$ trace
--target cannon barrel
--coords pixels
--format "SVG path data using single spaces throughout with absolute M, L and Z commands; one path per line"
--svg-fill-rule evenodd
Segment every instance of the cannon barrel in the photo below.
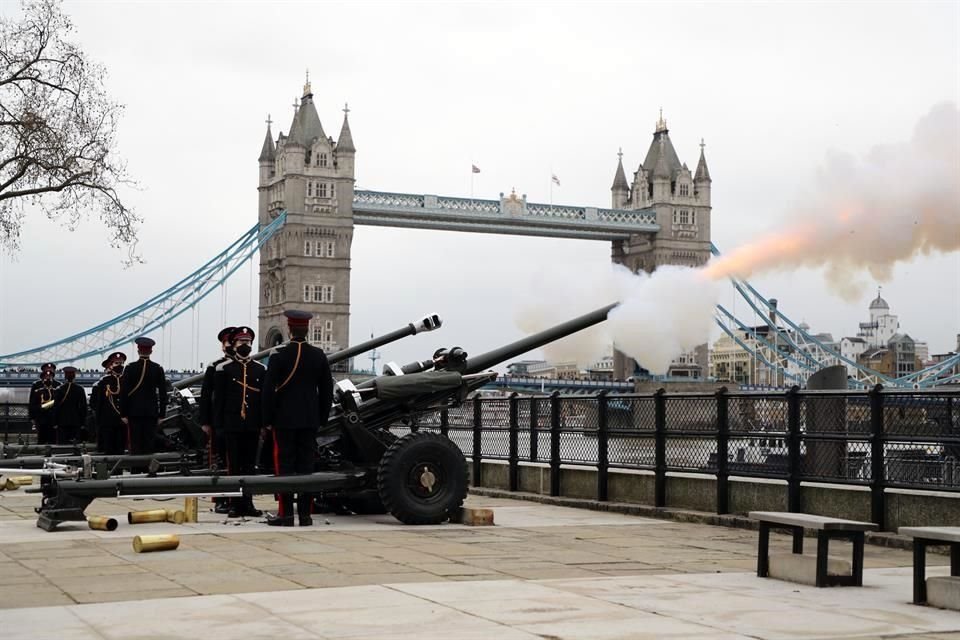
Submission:
M 442 325 L 442 320 L 438 314 L 430 314 L 399 329 L 328 355 L 328 362 L 332 365 L 343 361 L 363 353 L 406 337 L 437 329 Z M 198 374 L 173 383 L 173 387 L 180 389 L 187 388 L 201 382 L 204 374 Z M 276 351 L 278 347 L 273 347 L 259 352 L 250 357 L 255 360 L 262 360 Z
M 619 303 L 614 303 L 588 313 L 545 330 L 509 344 L 468 359 L 463 373 L 469 374 L 481 372 L 505 361 L 590 327 L 606 320 L 608 313 Z

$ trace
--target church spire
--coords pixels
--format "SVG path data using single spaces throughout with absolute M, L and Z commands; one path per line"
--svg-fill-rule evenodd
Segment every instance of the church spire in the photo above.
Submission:
M 263 162 L 272 162 L 275 158 L 275 147 L 272 135 L 271 128 L 272 121 L 269 115 L 266 122 L 268 124 L 264 140 L 258 161 Z
M 348 152 L 353 153 L 356 151 L 352 137 L 348 119 L 348 115 L 350 110 L 346 102 L 343 110 L 344 114 L 344 118 L 341 130 L 337 141 L 336 148 L 337 152 Z
M 711 178 L 709 172 L 705 158 L 705 150 L 704 152 L 705 144 L 702 138 L 700 145 L 701 148 L 701 152 L 695 176 L 695 182 L 711 182 Z

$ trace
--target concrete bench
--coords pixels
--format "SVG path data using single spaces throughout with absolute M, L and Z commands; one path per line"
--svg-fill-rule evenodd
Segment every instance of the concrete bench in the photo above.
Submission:
M 749 518 L 759 521 L 759 540 L 757 574 L 760 577 L 768 577 L 770 568 L 769 545 L 769 529 L 783 529 L 791 531 L 793 538 L 792 553 L 803 556 L 804 529 L 817 530 L 817 550 L 813 583 L 818 587 L 835 586 L 862 586 L 864 543 L 864 532 L 878 529 L 877 524 L 829 517 L 787 512 L 749 512 Z M 849 539 L 853 545 L 852 569 L 849 575 L 833 575 L 829 573 L 829 543 L 831 539 Z
M 945 598 L 935 597 L 936 602 L 930 603 L 953 609 L 960 609 L 960 550 L 960 527 L 954 526 L 942 527 L 899 527 L 898 534 L 913 538 L 913 602 L 917 604 L 927 603 L 928 599 L 926 575 L 926 549 L 928 545 L 950 545 L 950 578 L 937 580 L 942 583 Z

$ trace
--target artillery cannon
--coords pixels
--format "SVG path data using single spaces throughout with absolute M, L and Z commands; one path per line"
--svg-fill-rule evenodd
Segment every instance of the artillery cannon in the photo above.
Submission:
M 473 358 L 461 349 L 438 350 L 431 359 L 401 367 L 387 367 L 388 373 L 357 386 L 345 380 L 337 384 L 334 403 L 326 425 L 319 432 L 315 474 L 290 476 L 250 476 L 124 477 L 105 480 L 65 479 L 52 475 L 43 477 L 43 499 L 37 525 L 51 531 L 61 522 L 83 520 L 86 507 L 97 497 L 235 494 L 258 495 L 282 492 L 320 492 L 324 498 L 351 506 L 353 511 L 388 512 L 406 524 L 437 524 L 445 521 L 461 507 L 467 493 L 468 469 L 462 450 L 444 435 L 419 431 L 399 438 L 389 431 L 398 421 L 415 419 L 417 415 L 460 406 L 468 396 L 498 376 L 488 368 L 604 321 L 613 304 Z

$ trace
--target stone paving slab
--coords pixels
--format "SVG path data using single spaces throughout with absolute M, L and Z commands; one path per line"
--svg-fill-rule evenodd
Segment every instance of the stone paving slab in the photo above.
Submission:
M 35 527 L 32 509 L 40 498 L 12 493 L 0 500 L 0 512 L 12 516 L 0 521 L 0 638 L 37 638 L 39 629 L 64 638 L 337 638 L 683 638 L 889 638 L 960 632 L 960 614 L 910 605 L 912 554 L 892 548 L 867 547 L 865 587 L 823 590 L 755 577 L 756 532 L 475 496 L 467 504 L 495 509 L 498 526 L 475 528 L 452 524 L 409 528 L 386 516 L 326 517 L 330 524 L 278 529 L 250 520 L 234 525 L 207 511 L 196 525 L 125 525 L 126 510 L 173 506 L 167 502 L 102 500 L 96 512 L 121 515 L 121 527 L 115 532 L 89 531 L 80 523 L 50 534 Z M 131 536 L 145 533 L 181 533 L 181 548 L 172 552 L 135 554 Z M 930 555 L 930 575 L 946 575 L 948 557 Z M 770 552 L 789 551 L 790 536 L 773 534 Z M 830 550 L 837 555 L 849 554 L 849 544 L 833 543 Z
M 527 582 L 514 580 L 457 583 L 393 584 L 136 601 L 117 606 L 108 603 L 19 609 L 5 612 L 0 637 L 11 640 L 36 638 L 38 629 L 50 629 L 57 637 L 73 639 L 199 637 L 209 640 L 224 638 L 409 638 L 602 639 L 684 638 L 731 640 L 763 639 L 776 640 L 899 638 L 928 640 L 960 637 L 960 617 L 956 613 L 908 604 L 911 572 L 908 568 L 866 570 L 865 581 L 871 587 L 820 589 L 758 578 L 749 574 L 641 576 Z M 937 567 L 935 574 L 946 573 L 946 567 Z

